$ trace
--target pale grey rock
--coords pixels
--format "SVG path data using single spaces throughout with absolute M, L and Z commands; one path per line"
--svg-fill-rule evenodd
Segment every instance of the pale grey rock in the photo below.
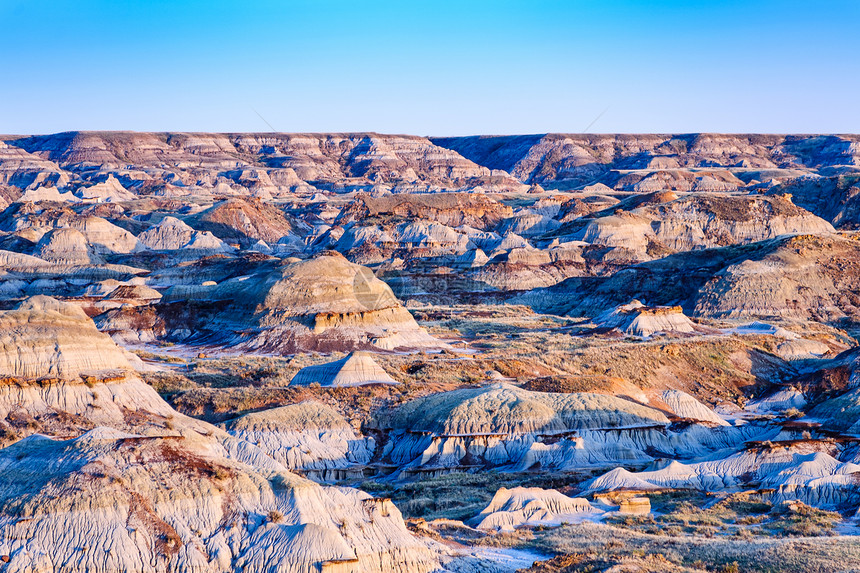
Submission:
M 602 314 L 594 319 L 595 324 L 604 328 L 616 328 L 629 335 L 643 337 L 649 337 L 657 333 L 675 333 L 690 334 L 696 331 L 695 326 L 689 318 L 685 316 L 681 307 L 648 307 L 636 299 L 629 303 Z
M 291 470 L 299 470 L 312 479 L 324 481 L 361 477 L 361 471 L 374 454 L 375 440 L 370 437 L 359 437 L 342 416 L 328 406 L 315 401 L 303 402 L 244 415 L 223 425 L 227 432 L 238 439 L 251 443 Z
M 637 403 L 612 396 L 585 393 L 563 394 L 526 391 L 506 384 L 494 384 L 483 388 L 456 390 L 413 400 L 389 413 L 380 414 L 370 426 L 389 432 L 383 454 L 401 469 L 401 478 L 481 467 L 494 467 L 504 471 L 526 471 L 534 467 L 563 471 L 586 467 L 613 467 L 620 464 L 645 464 L 655 459 L 646 452 L 660 452 L 685 458 L 700 457 L 703 453 L 737 447 L 753 437 L 772 437 L 779 431 L 751 424 L 735 427 L 712 424 L 692 424 L 676 432 L 666 428 L 670 423 L 661 411 Z
M 161 251 L 190 250 L 201 252 L 224 253 L 232 252 L 234 249 L 207 231 L 197 231 L 177 218 L 168 216 L 163 219 L 158 224 L 139 235 L 138 240 L 148 248 Z
M 839 461 L 820 449 L 828 446 L 812 442 L 743 451 L 721 459 L 690 464 L 674 461 L 663 469 L 634 473 L 618 468 L 586 483 L 585 493 L 623 489 L 669 489 L 684 488 L 713 491 L 745 487 L 749 482 L 774 490 L 770 497 L 776 502 L 796 500 L 818 507 L 833 508 L 860 501 L 860 487 L 851 476 L 860 469 L 857 464 Z
M 292 353 L 301 348 L 325 348 L 331 350 L 343 350 L 413 348 L 445 348 L 445 344 L 435 339 L 419 326 L 385 283 L 375 277 L 370 269 L 351 263 L 337 253 L 328 252 L 309 260 L 289 262 L 256 275 L 231 278 L 212 287 L 195 287 L 191 289 L 174 289 L 165 293 L 164 302 L 198 298 L 230 302 L 228 306 L 207 325 L 211 330 L 210 336 L 222 343 L 233 343 L 246 350 Z M 111 326 L 108 320 L 103 327 L 113 331 L 122 329 L 122 325 Z M 239 337 L 234 333 L 239 330 L 243 331 Z
M 649 240 L 654 241 L 656 238 L 649 219 L 630 213 L 621 213 L 619 214 L 595 219 L 589 222 L 579 238 L 584 241 L 593 244 L 608 247 L 619 247 L 632 251 L 645 259 Z
M 543 214 L 534 212 L 530 210 L 523 210 L 502 222 L 498 230 L 501 234 L 512 233 L 523 236 L 531 236 L 540 235 L 557 229 L 561 224 L 557 221 Z
M 113 174 L 109 174 L 106 180 L 88 187 L 82 187 L 75 191 L 75 195 L 83 200 L 93 200 L 97 202 L 117 202 L 130 201 L 135 199 L 136 195 L 128 191 Z
M 133 234 L 119 227 L 100 217 L 91 216 L 84 218 L 77 218 L 67 223 L 62 223 L 64 227 L 76 229 L 84 236 L 89 246 L 96 252 L 102 254 L 127 254 L 142 251 L 144 247 Z
M 305 367 L 298 371 L 290 382 L 291 385 L 304 386 L 315 384 L 325 387 L 344 387 L 359 386 L 369 384 L 398 384 L 386 371 L 377 364 L 369 352 L 356 351 L 341 359 L 333 362 Z
M 36 248 L 40 258 L 49 262 L 61 265 L 91 265 L 104 263 L 104 259 L 97 255 L 88 243 L 86 238 L 80 231 L 70 228 L 60 228 L 48 232 L 40 240 Z
M 830 352 L 830 347 L 826 344 L 820 341 L 799 338 L 792 340 L 788 340 L 779 344 L 776 349 L 778 354 L 783 358 L 787 360 L 801 360 L 820 359 Z
M 15 309 L 0 312 L 0 376 L 11 378 L 33 379 L 43 377 L 66 379 L 76 379 L 81 373 L 109 369 L 128 368 L 128 364 L 122 352 L 108 336 L 99 332 L 81 308 L 73 304 L 61 302 L 47 296 L 34 296 L 20 303 Z
M 666 390 L 661 395 L 662 401 L 680 418 L 695 420 L 702 422 L 706 422 L 722 426 L 729 426 L 728 422 L 719 416 L 712 410 L 687 393 L 679 390 Z
M 470 521 L 477 529 L 496 531 L 512 531 L 519 527 L 559 526 L 564 523 L 573 523 L 600 515 L 604 512 L 594 507 L 585 498 L 571 498 L 555 490 L 547 490 L 539 488 L 516 487 L 510 489 L 502 487 L 494 495 L 489 505 Z

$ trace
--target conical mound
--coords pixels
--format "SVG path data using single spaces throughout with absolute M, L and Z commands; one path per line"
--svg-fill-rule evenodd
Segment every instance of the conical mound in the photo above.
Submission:
M 325 387 L 343 387 L 358 386 L 370 384 L 397 384 L 397 381 L 387 374 L 375 361 L 369 353 L 358 351 L 350 354 L 344 358 L 333 362 L 302 368 L 293 378 L 289 384 L 299 386 L 307 386 L 316 382 Z

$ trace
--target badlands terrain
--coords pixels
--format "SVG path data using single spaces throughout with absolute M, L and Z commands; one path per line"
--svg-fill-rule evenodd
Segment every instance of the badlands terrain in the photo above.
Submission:
M 365 573 L 790 572 L 860 571 L 860 135 L 549 135 L 436 138 L 372 134 L 244 134 L 72 132 L 52 135 L 0 137 L 0 573 L 131 572 Z

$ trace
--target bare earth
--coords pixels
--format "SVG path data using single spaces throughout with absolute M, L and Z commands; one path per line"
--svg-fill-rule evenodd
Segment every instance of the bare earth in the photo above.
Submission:
M 445 138 L 375 134 L 313 134 L 72 132 L 52 135 L 0 137 L 0 573 L 131 572 L 423 573 L 439 572 L 860 572 L 860 377 L 857 336 L 860 332 L 860 135 L 659 134 L 488 136 Z

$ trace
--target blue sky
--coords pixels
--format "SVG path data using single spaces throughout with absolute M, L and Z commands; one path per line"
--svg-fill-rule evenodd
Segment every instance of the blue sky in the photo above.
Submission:
M 359 1 L 188 1 L 0 0 L 0 133 L 47 133 L 74 129 L 236 131 L 302 131 L 369 131 L 442 135 L 562 132 L 592 132 L 860 132 L 860 0 L 661 2 L 613 1 Z

